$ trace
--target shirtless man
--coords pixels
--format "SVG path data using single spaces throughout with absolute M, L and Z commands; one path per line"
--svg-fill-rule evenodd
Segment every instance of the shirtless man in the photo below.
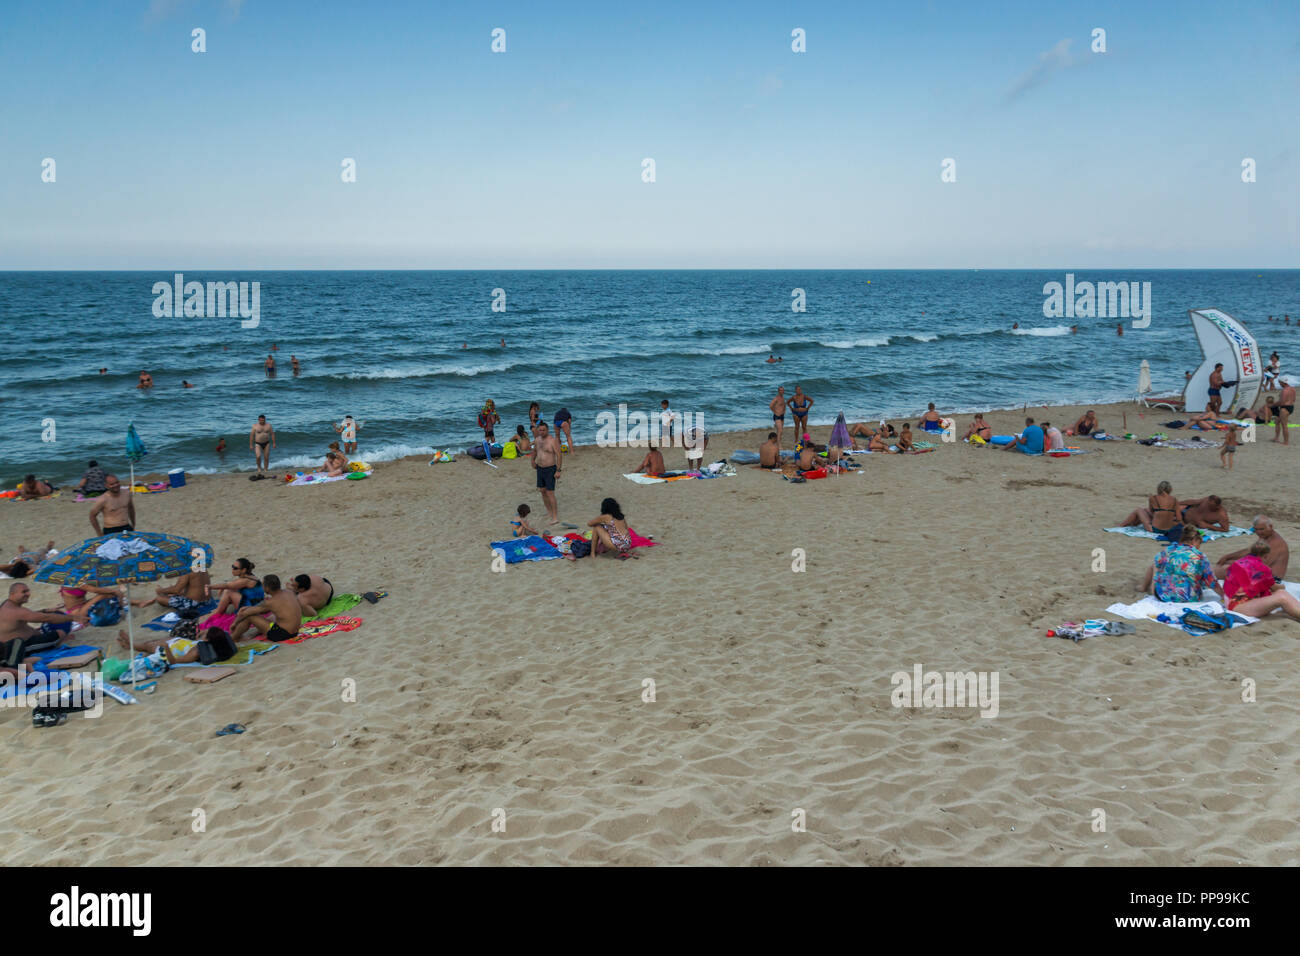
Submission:
M 303 613 L 308 617 L 313 617 L 334 598 L 334 589 L 330 581 L 318 575 L 297 574 L 289 581 L 289 588 L 296 596 Z
M 807 420 L 809 411 L 814 400 L 803 393 L 801 386 L 796 386 L 794 394 L 789 401 L 789 405 L 797 435 L 807 432 Z
M 1261 558 L 1272 572 L 1275 579 L 1279 582 L 1284 580 L 1289 565 L 1289 547 L 1267 516 L 1257 515 L 1254 520 L 1252 529 L 1260 542 L 1267 544 L 1269 548 L 1268 554 Z M 1214 575 L 1219 578 L 1225 578 L 1230 567 L 1235 561 L 1251 553 L 1251 548 L 1246 548 L 1223 556 L 1214 566 Z
M 239 609 L 230 635 L 237 643 L 245 632 L 251 628 L 264 638 L 278 642 L 287 640 L 296 636 L 302 624 L 302 608 L 296 595 L 281 588 L 280 579 L 275 574 L 264 575 L 262 582 L 266 600 L 260 604 Z M 266 612 L 274 616 L 273 623 L 263 617 Z
M 540 490 L 551 524 L 559 522 L 555 491 L 556 483 L 562 471 L 562 452 L 555 436 L 551 435 L 547 424 L 543 421 L 537 424 L 537 439 L 534 447 L 533 464 L 536 474 L 536 487 Z
M 1222 400 L 1221 393 L 1222 388 L 1235 386 L 1237 381 L 1225 381 L 1222 373 L 1223 363 L 1217 363 L 1210 377 L 1208 390 L 1209 398 L 1209 410 L 1217 414 L 1221 411 L 1221 404 Z
M 1181 522 L 1204 530 L 1211 530 L 1226 532 L 1230 530 L 1229 516 L 1222 504 L 1221 498 L 1215 494 L 1207 497 L 1180 502 L 1178 506 Z
M 207 601 L 210 579 L 207 571 L 192 571 L 179 577 L 173 586 L 156 588 L 155 597 L 131 602 L 134 607 L 144 607 L 154 603 L 178 612 L 182 617 L 187 612 L 194 612 Z
M 962 440 L 968 440 L 973 437 L 978 437 L 982 439 L 986 442 L 990 440 L 992 436 L 992 427 L 985 421 L 982 413 L 976 413 L 975 417 Z
M 54 648 L 66 639 L 75 620 L 85 621 L 88 612 L 84 609 L 75 614 L 41 611 L 31 611 L 24 607 L 31 597 L 31 589 L 23 582 L 16 582 L 9 587 L 7 600 L 0 602 L 0 645 L 12 652 L 16 661 L 25 661 L 29 655 Z M 21 648 L 8 646 L 8 642 L 17 639 L 22 641 Z
M 269 354 L 264 365 L 267 377 L 272 377 L 275 375 L 276 367 L 275 358 Z
M 1290 379 L 1282 379 L 1283 387 L 1274 407 L 1277 416 L 1275 423 L 1275 437 L 1271 441 L 1289 445 L 1289 435 L 1288 426 L 1289 420 L 1294 411 L 1296 391 Z
M 291 355 L 291 361 L 292 373 L 294 376 L 298 376 L 300 372 L 300 364 L 295 355 Z
M 943 432 L 942 417 L 936 410 L 935 403 L 929 403 L 927 412 L 923 415 L 920 421 L 920 428 L 929 432 Z
M 137 389 L 148 389 L 154 386 L 151 374 L 146 371 L 142 370 L 139 374 Z
M 898 437 L 897 444 L 898 453 L 908 452 L 913 450 L 913 440 L 909 422 L 904 424 Z
M 634 472 L 653 476 L 662 475 L 666 469 L 662 454 L 659 449 L 655 447 L 651 447 L 642 462 Z
M 269 449 L 276 447 L 275 434 L 272 426 L 268 424 L 265 415 L 260 415 L 256 423 L 252 426 L 249 436 L 249 449 L 255 451 L 257 461 L 258 475 L 262 474 L 264 470 L 269 470 Z
M 808 444 L 800 452 L 797 458 L 797 466 L 800 471 L 807 471 L 816 469 L 821 467 L 820 457 L 816 451 L 815 446 Z
M 771 401 L 769 406 L 772 414 L 773 426 L 776 430 L 778 447 L 783 433 L 785 414 L 787 405 L 783 387 L 778 387 L 776 396 Z
M 106 491 L 96 499 L 88 517 L 97 537 L 127 531 L 133 531 L 136 519 L 131 492 L 122 486 L 117 476 L 112 474 L 105 476 Z M 103 520 L 103 529 L 100 525 L 101 516 Z
M 778 467 L 780 463 L 780 446 L 777 432 L 773 431 L 768 433 L 767 440 L 759 447 L 760 461 L 758 467 L 768 469 Z

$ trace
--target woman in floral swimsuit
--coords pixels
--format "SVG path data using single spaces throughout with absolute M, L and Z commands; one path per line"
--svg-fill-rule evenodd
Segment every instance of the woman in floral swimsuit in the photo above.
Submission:
M 587 524 L 593 529 L 593 555 L 599 554 L 602 546 L 616 552 L 620 558 L 637 557 L 633 554 L 629 528 L 619 505 L 615 499 L 607 498 L 601 502 L 602 515 Z

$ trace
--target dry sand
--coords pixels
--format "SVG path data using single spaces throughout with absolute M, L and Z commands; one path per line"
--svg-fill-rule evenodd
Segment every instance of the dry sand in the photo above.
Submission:
M 1181 498 L 1220 492 L 1236 524 L 1266 511 L 1295 548 L 1300 542 L 1293 450 L 1266 442 L 1243 447 L 1229 477 L 1214 453 L 1086 441 L 1092 455 L 1043 460 L 950 444 L 922 456 L 867 456 L 864 473 L 795 485 L 747 466 L 734 478 L 639 487 L 619 476 L 639 462 L 640 450 L 583 448 L 567 460 L 559 491 L 561 518 L 584 525 L 607 494 L 619 499 L 635 529 L 663 542 L 636 560 L 539 561 L 492 573 L 487 542 L 507 536 L 509 516 L 522 500 L 544 515 L 527 461 L 381 464 L 371 480 L 296 488 L 229 475 L 193 478 L 185 489 L 136 500 L 141 529 L 180 532 L 213 544 L 220 569 L 245 554 L 265 573 L 324 572 L 342 592 L 387 587 L 391 597 L 359 608 L 361 629 L 280 649 L 215 686 L 188 685 L 174 672 L 132 708 L 108 702 L 104 717 L 37 731 L 25 711 L 0 710 L 9 812 L 0 823 L 5 864 L 662 864 L 1296 864 L 1300 697 L 1292 692 L 1300 624 L 1269 619 L 1228 637 L 1197 637 L 1147 622 L 1134 635 L 1070 642 L 1043 633 L 1064 620 L 1101 616 L 1112 601 L 1133 599 L 1157 543 L 1105 533 L 1167 477 Z M 999 672 L 1000 714 L 988 720 L 971 709 L 895 709 L 890 676 L 919 662 L 928 670 Z M 1 545 L 78 542 L 90 534 L 86 505 L 63 498 L 26 504 L 0 502 Z M 1148 435 L 1165 416 L 1128 405 L 1100 408 L 1102 423 Z M 712 438 L 710 458 L 757 445 L 765 430 Z M 998 433 L 1022 422 L 1020 412 L 990 416 Z M 1250 543 L 1242 538 L 1207 545 L 1211 558 Z M 1082 410 L 1029 410 L 1064 425 Z M 81 638 L 107 646 L 116 628 L 82 631 Z M 55 589 L 37 584 L 33 607 L 55 603 Z M 230 721 L 248 725 L 244 736 L 214 737 Z M 1242 703 L 1244 678 L 1257 682 L 1258 703 Z M 807 571 L 792 573 L 794 548 L 807 551 Z M 1096 547 L 1106 549 L 1107 572 L 1091 571 Z M 356 680 L 356 703 L 341 700 L 344 679 Z M 207 832 L 192 832 L 194 809 L 205 810 Z M 791 831 L 795 809 L 806 811 L 807 832 Z M 642 702 L 643 680 L 655 681 L 657 701 Z M 1093 832 L 1094 808 L 1106 811 L 1106 832 Z M 504 810 L 505 832 L 492 831 L 495 809 Z

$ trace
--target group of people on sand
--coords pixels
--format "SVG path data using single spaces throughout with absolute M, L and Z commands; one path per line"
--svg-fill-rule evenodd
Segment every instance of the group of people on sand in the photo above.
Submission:
M 631 532 L 620 505 L 615 499 L 607 497 L 600 503 L 601 514 L 586 523 L 591 530 L 592 555 L 597 555 L 607 550 L 622 559 L 639 557 L 633 551 Z M 529 524 L 530 506 L 521 502 L 510 522 L 512 537 L 521 537 L 544 534 Z
M 1180 501 L 1173 493 L 1170 481 L 1161 481 L 1145 506 L 1137 508 L 1122 521 L 1120 527 L 1141 525 L 1146 531 L 1158 534 L 1169 543 L 1156 555 L 1145 576 L 1142 589 L 1167 602 L 1200 602 L 1208 592 L 1220 596 L 1229 610 L 1256 617 L 1281 609 L 1289 616 L 1300 621 L 1300 602 L 1282 587 L 1289 564 L 1289 546 L 1267 515 L 1255 515 L 1251 530 L 1257 537 L 1251 547 L 1227 553 L 1214 563 L 1201 550 L 1205 530 L 1224 533 L 1231 529 L 1230 519 L 1223 501 L 1217 494 Z

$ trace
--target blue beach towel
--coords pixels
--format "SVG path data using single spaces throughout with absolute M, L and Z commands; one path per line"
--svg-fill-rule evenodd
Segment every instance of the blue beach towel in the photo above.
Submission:
M 1120 527 L 1103 528 L 1107 532 L 1123 534 L 1132 537 L 1145 538 L 1155 540 L 1166 541 L 1164 534 L 1159 532 L 1149 532 L 1140 526 L 1126 526 Z M 1202 530 L 1203 541 L 1208 542 L 1223 538 L 1227 538 L 1250 534 L 1250 529 L 1230 525 L 1230 529 L 1227 533 L 1211 530 Z
M 170 632 L 177 622 L 164 623 L 164 619 L 176 611 L 169 611 L 162 615 L 145 623 L 143 627 L 166 632 Z M 210 599 L 199 607 L 199 616 L 201 617 L 215 611 L 218 602 L 214 599 Z
M 526 561 L 550 560 L 562 557 L 562 553 L 541 536 L 535 535 L 522 538 L 490 543 L 489 547 L 495 552 L 500 550 L 507 564 L 511 564 Z

